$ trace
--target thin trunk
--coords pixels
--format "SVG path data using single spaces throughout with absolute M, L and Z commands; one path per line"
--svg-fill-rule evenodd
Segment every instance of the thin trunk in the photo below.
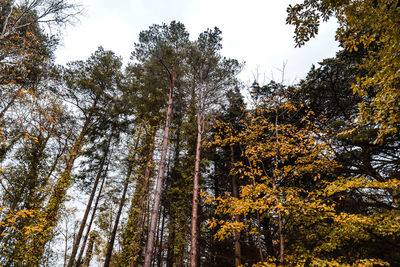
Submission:
M 273 242 L 273 237 L 271 233 L 270 226 L 270 220 L 267 216 L 262 222 L 263 230 L 265 241 L 266 251 L 269 256 L 273 257 L 276 255 L 275 252 Z
M 93 103 L 89 113 L 86 119 L 79 135 L 73 146 L 72 152 L 71 152 L 64 171 L 61 176 L 57 181 L 53 188 L 53 191 L 48 203 L 48 205 L 45 211 L 45 224 L 43 227 L 44 230 L 40 233 L 40 238 L 37 238 L 37 243 L 33 244 L 32 264 L 40 264 L 42 257 L 44 252 L 45 246 L 50 240 L 52 238 L 51 231 L 56 225 L 58 220 L 58 213 L 62 203 L 64 202 L 66 196 L 67 190 L 70 186 L 72 182 L 71 173 L 75 160 L 79 154 L 82 146 L 83 140 L 86 134 L 97 103 L 97 98 Z
M 175 237 L 177 226 L 176 228 L 177 222 L 176 209 L 172 208 L 168 208 L 168 215 L 169 217 L 167 226 L 168 228 L 167 254 L 166 257 L 166 267 L 172 267 L 174 266 L 179 267 L 178 261 L 176 260 L 175 249 Z M 175 131 L 176 136 L 174 142 L 174 150 L 173 165 L 171 171 L 171 175 L 167 177 L 173 181 L 178 179 L 178 170 L 180 162 L 181 142 L 181 134 L 182 120 L 180 116 L 176 123 L 176 133 Z
M 156 240 L 156 245 L 154 247 L 154 252 L 153 250 L 154 255 L 158 255 L 159 249 L 160 239 L 160 235 L 161 229 L 160 224 L 162 219 L 161 215 L 158 219 L 157 227 Z M 157 259 L 152 261 L 152 267 L 155 267 L 156 263 L 158 259 L 158 256 Z M 159 213 L 161 214 L 162 207 L 161 205 Z
M 133 155 L 131 155 L 127 175 L 124 182 L 124 186 L 123 191 L 118 210 L 115 220 L 110 239 L 108 243 L 106 255 L 104 265 L 102 266 L 107 267 L 110 265 L 113 248 L 117 231 L 120 217 L 121 216 L 123 207 L 126 199 L 126 195 L 129 183 L 133 169 L 133 164 L 134 164 L 138 146 L 141 135 L 139 132 L 133 152 Z
M 85 256 L 85 260 L 83 266 L 85 267 L 89 267 L 93 252 L 93 250 L 95 239 L 95 235 L 91 235 L 89 241 L 88 248 Z
M 235 267 L 239 266 L 241 261 L 241 255 L 240 236 L 240 232 L 236 231 L 235 230 L 234 241 L 234 247 Z M 236 177 L 235 175 L 232 175 L 232 193 L 233 197 L 238 198 L 238 189 Z M 231 164 L 233 165 L 235 161 L 234 156 L 234 149 L 233 145 L 230 146 L 231 158 Z M 235 215 L 235 221 L 240 221 L 240 219 L 239 215 Z
M 7 111 L 14 103 L 17 97 L 20 92 L 20 90 L 18 90 L 13 96 L 10 101 L 4 108 L 0 113 L 0 121 L 2 120 L 4 116 Z
M 260 216 L 258 211 L 256 211 L 257 213 L 257 240 L 259 253 L 260 261 L 263 262 L 264 260 L 263 252 L 262 249 L 262 245 L 260 229 Z
M 173 267 L 174 265 L 174 250 L 175 230 L 175 218 L 170 217 L 169 222 L 170 226 L 168 230 L 168 242 L 167 259 L 166 266 L 169 267 Z M 170 215 L 171 217 L 171 212 Z
M 284 249 L 285 245 L 284 244 L 283 225 L 282 220 L 282 216 L 280 211 L 278 211 L 278 226 L 280 241 L 280 265 L 283 265 L 284 261 Z M 276 137 L 277 147 L 278 148 L 280 147 L 279 140 L 279 133 L 278 115 L 278 111 L 276 112 L 275 123 L 275 133 Z M 275 166 L 275 172 L 273 173 L 277 173 L 278 163 L 279 149 L 277 151 Z M 276 182 L 274 185 L 274 189 L 277 187 Z M 275 177 L 275 179 L 276 181 L 278 177 Z
M 140 257 L 142 250 L 141 241 L 143 232 L 143 228 L 146 211 L 146 207 L 148 191 L 148 187 L 153 164 L 154 142 L 156 127 L 152 127 L 146 137 L 144 142 L 146 147 L 144 156 L 145 156 L 143 167 L 144 169 L 143 173 L 139 173 L 135 188 L 135 192 L 132 198 L 128 221 L 123 236 L 123 240 L 122 255 L 121 259 L 123 264 L 131 266 L 131 267 L 140 265 Z
M 47 178 L 45 179 L 49 180 L 51 177 L 54 171 L 55 171 L 58 164 L 58 161 L 61 159 L 65 152 L 67 148 L 67 144 L 65 143 L 62 147 L 61 151 L 58 152 L 50 169 L 50 170 L 46 176 Z
M 163 209 L 163 215 L 161 225 L 161 231 L 160 236 L 158 256 L 157 267 L 161 267 L 162 266 L 163 246 L 164 227 L 165 221 L 166 212 L 165 211 L 165 206 Z
M 198 200 L 199 188 L 199 175 L 201 156 L 201 145 L 202 135 L 203 129 L 201 119 L 201 115 L 197 113 L 197 136 L 196 147 L 194 176 L 193 187 L 192 213 L 191 224 L 191 238 L 190 261 L 190 267 L 197 267 L 197 234 L 198 236 L 197 230 L 198 210 L 198 206 L 199 198 Z
M 146 166 L 145 177 L 145 183 L 143 186 L 146 192 L 146 193 L 141 196 L 139 200 L 139 211 L 137 225 L 137 230 L 135 233 L 135 238 L 134 238 L 132 246 L 134 246 L 133 249 L 135 251 L 139 254 L 141 249 L 140 246 L 140 242 L 142 235 L 145 216 L 145 211 L 146 197 L 148 190 L 147 191 L 150 178 L 151 168 L 152 162 L 152 158 L 153 150 L 151 153 L 151 158 L 149 161 L 148 166 Z M 130 260 L 130 266 L 134 266 L 135 257 L 138 258 L 136 254 L 133 254 L 131 259 Z
M 283 265 L 284 261 L 284 239 L 283 230 L 282 217 L 280 211 L 278 214 L 279 236 L 280 236 L 280 265 Z
M 151 213 L 150 225 L 147 238 L 146 246 L 144 263 L 143 267 L 150 267 L 151 263 L 152 255 L 154 244 L 154 240 L 156 228 L 157 221 L 159 214 L 159 209 L 163 182 L 165 165 L 167 153 L 170 127 L 170 123 L 172 112 L 173 97 L 173 93 L 175 82 L 176 77 L 174 72 L 171 78 L 171 82 L 169 94 L 168 107 L 166 117 L 166 121 L 163 140 L 161 158 L 158 172 L 156 188 L 154 198 L 154 202 Z
M 75 263 L 75 259 L 78 249 L 82 236 L 86 223 L 92 204 L 95 194 L 97 190 L 98 183 L 101 177 L 105 160 L 107 156 L 111 137 L 110 137 L 107 144 L 107 147 L 101 160 L 98 172 L 95 179 L 89 200 L 87 204 L 85 212 L 81 222 L 79 230 L 76 237 L 68 264 L 68 267 L 72 267 Z
M 112 231 L 110 239 L 107 246 L 106 259 L 105 257 L 104 267 L 108 267 L 110 264 L 112 253 L 113 248 L 118 227 L 120 217 L 122 213 L 122 209 L 124 205 L 125 202 L 127 189 L 129 184 L 129 180 L 132 172 L 133 167 L 130 167 L 124 183 L 124 186 L 122 196 L 120 202 L 119 208 L 117 213 Z
M 98 192 L 94 206 L 92 212 L 91 218 L 87 227 L 86 233 L 84 237 L 84 238 L 76 263 L 76 267 L 79 267 L 81 264 L 81 260 L 83 255 L 87 240 L 89 236 L 91 229 L 92 224 L 94 220 L 95 216 L 99 201 L 101 197 L 102 190 L 106 179 L 106 174 L 107 176 L 109 162 L 108 162 L 106 170 L 103 176 L 103 179 Z
M 57 166 L 58 162 L 62 155 L 62 153 L 61 153 L 57 155 L 53 163 L 51 168 L 50 169 L 50 170 L 47 175 L 47 179 L 50 179 Z
M 256 211 L 257 221 L 257 232 L 258 230 L 257 237 L 258 249 L 260 261 L 264 261 L 264 259 L 262 249 L 261 235 L 260 230 L 260 216 L 258 211 Z M 253 169 L 253 166 L 251 161 L 247 155 L 246 156 L 246 157 L 250 167 Z M 253 178 L 252 182 L 253 186 L 254 189 L 256 185 L 254 178 Z M 243 150 L 241 146 L 240 147 L 240 148 L 243 154 Z
M 63 266 L 65 267 L 67 263 L 67 259 L 68 245 L 68 226 L 66 222 L 66 227 L 65 240 L 64 255 L 64 262 Z

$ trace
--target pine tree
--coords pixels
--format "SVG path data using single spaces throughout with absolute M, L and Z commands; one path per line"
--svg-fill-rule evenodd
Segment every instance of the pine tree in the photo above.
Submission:
M 65 75 L 67 89 L 67 96 L 71 101 L 75 101 L 76 106 L 82 111 L 85 118 L 79 134 L 70 150 L 66 165 L 64 170 L 55 184 L 47 205 L 43 213 L 44 220 L 43 231 L 36 236 L 31 247 L 35 247 L 34 255 L 31 260 L 34 262 L 39 263 L 43 254 L 46 243 L 50 241 L 52 237 L 51 230 L 56 226 L 60 206 L 64 202 L 67 192 L 73 181 L 71 174 L 74 163 L 80 153 L 84 140 L 94 118 L 102 115 L 97 113 L 98 107 L 103 107 L 110 104 L 110 100 L 114 95 L 117 88 L 120 77 L 121 60 L 109 51 L 100 48 L 85 62 L 75 62 L 70 64 Z M 86 96 L 86 99 L 81 98 Z
M 199 193 L 199 177 L 201 157 L 201 147 L 206 125 L 211 118 L 221 99 L 224 95 L 224 91 L 236 83 L 235 76 L 240 69 L 239 63 L 235 60 L 223 58 L 218 52 L 222 49 L 221 40 L 221 31 L 217 28 L 203 32 L 193 46 L 190 57 L 190 63 L 193 86 L 194 87 L 196 115 L 197 135 L 195 155 L 195 165 L 193 179 L 193 195 L 191 225 L 191 267 L 197 266 L 197 228 Z
M 156 184 L 156 189 L 154 197 L 154 202 L 151 213 L 151 217 L 148 235 L 146 245 L 144 264 L 145 267 L 150 267 L 154 244 L 154 240 L 156 229 L 157 220 L 159 216 L 161 193 L 163 185 L 164 170 L 167 152 L 171 117 L 174 91 L 176 82 L 180 74 L 184 57 L 182 57 L 188 42 L 188 34 L 185 30 L 183 24 L 172 21 L 169 26 L 165 24 L 152 26 L 148 31 L 145 31 L 140 34 L 140 43 L 136 44 L 136 48 L 133 54 L 137 60 L 144 62 L 149 59 L 159 65 L 160 70 L 164 73 L 168 83 L 169 89 L 168 106 L 166 116 L 161 158 L 158 170 L 158 174 Z

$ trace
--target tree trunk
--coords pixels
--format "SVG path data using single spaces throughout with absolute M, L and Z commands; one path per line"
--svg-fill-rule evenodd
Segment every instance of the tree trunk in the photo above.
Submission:
M 175 218 L 171 218 L 170 216 L 169 222 L 170 226 L 168 230 L 168 242 L 167 259 L 166 266 L 169 267 L 173 267 L 174 265 L 174 254 L 175 246 L 174 248 L 175 232 Z M 171 222 L 171 220 L 174 220 L 174 222 Z
M 107 176 L 109 162 L 108 162 L 106 170 L 103 176 L 103 179 L 99 189 L 93 209 L 92 213 L 91 218 L 87 227 L 86 234 L 83 241 L 76 263 L 76 267 L 78 267 L 81 265 L 81 261 L 86 244 L 87 240 L 89 236 L 92 224 L 94 220 L 98 204 L 99 200 L 100 200 L 103 187 L 106 179 L 106 174 Z
M 135 163 L 135 159 L 139 142 L 141 134 L 139 132 L 134 149 L 129 161 L 129 165 L 127 175 L 124 182 L 124 186 L 122 195 L 117 213 L 109 242 L 108 243 L 106 255 L 104 265 L 102 266 L 107 267 L 110 265 L 110 264 L 113 248 L 117 231 L 120 217 L 121 216 L 123 207 L 126 199 L 126 195 L 130 179 L 133 169 L 133 164 Z
M 285 248 L 284 242 L 283 229 L 282 216 L 280 211 L 278 211 L 278 225 L 280 241 L 280 265 L 283 265 L 284 261 L 284 246 Z M 275 131 L 277 146 L 278 147 L 280 146 L 279 139 L 279 132 L 278 115 L 278 111 L 276 111 L 275 122 Z M 277 173 L 278 164 L 279 148 L 277 151 L 275 166 L 275 173 Z M 275 182 L 274 187 L 275 190 L 277 186 Z M 275 177 L 275 181 L 277 181 L 277 178 L 279 177 Z
M 166 214 L 165 210 L 165 206 L 163 209 L 163 215 L 161 225 L 161 232 L 159 238 L 159 247 L 158 256 L 157 267 L 161 267 L 162 266 L 163 254 L 163 245 L 164 227 Z
M 135 187 L 135 191 L 132 198 L 128 221 L 123 234 L 123 241 L 121 257 L 121 263 L 124 265 L 129 265 L 131 267 L 140 265 L 140 255 L 142 251 L 141 240 L 143 232 L 144 218 L 145 218 L 148 189 L 153 162 L 153 158 L 156 127 L 152 125 L 144 140 L 144 153 L 142 153 L 140 157 L 144 157 L 140 172 L 137 179 Z
M 264 260 L 264 258 L 262 248 L 261 236 L 260 229 L 260 225 L 261 221 L 260 220 L 260 216 L 258 211 L 256 211 L 257 213 L 257 240 L 259 253 L 260 261 L 263 262 Z
M 201 145 L 202 135 L 203 129 L 201 119 L 201 115 L 197 113 L 197 139 L 196 143 L 195 166 L 194 172 L 193 191 L 192 209 L 191 228 L 191 238 L 190 261 L 190 267 L 197 267 L 197 234 L 198 236 L 197 229 L 198 209 L 198 205 L 199 199 L 198 201 L 199 187 L 199 173 L 201 157 Z
M 169 136 L 171 116 L 172 115 L 173 93 L 175 82 L 176 76 L 174 72 L 171 78 L 171 82 L 170 87 L 167 113 L 163 139 L 161 158 L 159 166 L 158 174 L 156 184 L 156 189 L 154 197 L 154 203 L 152 208 L 151 215 L 150 224 L 147 239 L 146 246 L 144 263 L 143 267 L 150 267 L 152 258 L 152 254 L 154 245 L 154 240 L 156 228 L 157 221 L 159 214 L 159 210 L 163 181 L 165 165 L 167 153 Z
M 68 254 L 67 256 L 68 250 L 68 226 L 66 223 L 65 233 L 65 237 L 64 252 L 64 262 L 63 266 L 65 267 L 67 263 Z
M 145 190 L 144 194 L 140 196 L 139 201 L 139 211 L 137 225 L 137 234 L 135 231 L 135 237 L 133 241 L 134 241 L 132 245 L 134 247 L 134 251 L 137 251 L 137 254 L 141 253 L 140 252 L 140 241 L 142 236 L 145 214 L 146 196 L 148 193 L 148 186 L 150 179 L 150 175 L 152 166 L 152 161 L 153 153 L 154 149 L 152 147 L 152 149 L 149 161 L 146 167 L 144 181 L 143 189 Z M 130 266 L 135 266 L 133 263 L 133 257 L 130 261 Z M 136 255 L 134 254 L 131 256 L 135 257 Z
M 280 246 L 280 265 L 283 265 L 284 261 L 284 243 L 283 226 L 281 212 L 278 212 L 278 222 L 279 228 Z
M 132 172 L 133 167 L 130 167 L 124 183 L 124 186 L 123 191 L 118 210 L 115 220 L 113 228 L 110 239 L 108 243 L 105 261 L 103 267 L 108 267 L 110 264 L 112 253 L 113 248 L 118 227 L 120 217 L 122 213 L 122 209 L 124 205 L 125 202 L 127 189 L 129 184 L 129 180 Z
M 234 239 L 234 255 L 235 259 L 234 264 L 235 262 L 235 267 L 239 266 L 241 261 L 241 255 L 240 236 L 240 232 L 236 231 L 235 230 Z M 236 177 L 235 175 L 232 175 L 232 196 L 236 198 L 238 198 L 238 189 Z M 233 165 L 235 161 L 234 156 L 234 149 L 233 145 L 230 146 L 231 154 L 231 164 Z M 240 220 L 239 215 L 235 215 L 235 220 L 238 221 Z
M 267 255 L 271 256 L 272 257 L 276 256 L 273 243 L 273 237 L 271 233 L 270 226 L 270 218 L 267 217 L 262 220 L 263 232 L 265 240 L 265 243 Z
M 53 188 L 53 191 L 44 214 L 45 216 L 45 222 L 43 227 L 43 231 L 38 234 L 39 236 L 34 244 L 32 249 L 33 253 L 32 258 L 32 264 L 36 264 L 39 265 L 41 261 L 44 252 L 45 246 L 52 238 L 51 234 L 51 230 L 56 226 L 58 219 L 58 213 L 62 203 L 64 202 L 66 196 L 67 190 L 70 186 L 72 182 L 71 173 L 75 160 L 79 154 L 82 144 L 84 138 L 86 134 L 97 103 L 97 98 L 93 103 L 89 113 L 86 119 L 79 135 L 73 146 L 72 152 L 71 152 L 64 171 L 61 176 L 57 181 Z
M 152 261 L 152 267 L 158 266 L 158 256 L 160 240 L 160 235 L 161 229 L 160 225 L 161 223 L 162 217 L 161 215 L 158 219 L 157 227 L 157 231 L 156 236 L 154 249 L 153 254 L 156 255 L 157 255 L 157 257 L 156 259 Z M 159 213 L 161 214 L 162 207 L 161 205 Z M 156 264 L 157 262 L 157 265 Z
M 105 160 L 107 156 L 111 137 L 110 137 L 107 144 L 107 147 L 101 160 L 98 172 L 95 179 L 91 193 L 91 194 L 88 201 L 84 215 L 81 222 L 80 227 L 75 240 L 71 254 L 67 267 L 71 267 L 73 266 L 75 262 L 75 258 L 82 236 L 86 223 L 92 204 L 95 194 L 97 190 L 98 183 L 101 177 Z
M 89 267 L 93 252 L 94 243 L 95 239 L 95 235 L 91 235 L 89 241 L 88 248 L 85 256 L 85 260 L 83 266 L 85 267 Z
M 2 120 L 4 116 L 7 111 L 14 103 L 17 97 L 20 92 L 20 90 L 18 90 L 13 96 L 10 101 L 4 108 L 0 113 L 0 121 Z

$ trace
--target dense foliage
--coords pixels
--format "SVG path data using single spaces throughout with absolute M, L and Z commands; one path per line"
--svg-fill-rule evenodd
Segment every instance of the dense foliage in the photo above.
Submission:
M 0 266 L 139 266 L 400 266 L 400 136 L 398 132 L 400 121 L 400 34 L 399 30 L 400 4 L 399 0 L 306 0 L 288 8 L 287 22 L 295 26 L 295 43 L 300 47 L 317 34 L 320 21 L 335 16 L 339 23 L 337 36 L 342 48 L 336 55 L 311 68 L 306 77 L 297 84 L 291 86 L 274 81 L 245 88 L 236 77 L 243 65 L 236 60 L 222 57 L 222 32 L 217 28 L 205 30 L 193 41 L 181 22 L 153 25 L 140 34 L 128 65 L 123 66 L 121 57 L 100 47 L 86 60 L 71 62 L 64 66 L 55 66 L 53 53 L 57 46 L 57 35 L 50 35 L 44 26 L 56 29 L 73 19 L 79 10 L 77 6 L 62 0 L 4 0 L 0 5 Z M 241 93 L 246 90 L 251 99 L 246 104 Z

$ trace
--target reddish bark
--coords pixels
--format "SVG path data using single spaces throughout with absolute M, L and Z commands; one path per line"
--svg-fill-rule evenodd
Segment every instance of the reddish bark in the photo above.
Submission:
M 193 194 L 192 207 L 191 230 L 191 235 L 190 266 L 195 267 L 197 266 L 197 234 L 198 236 L 197 229 L 198 212 L 199 192 L 199 173 L 201 157 L 201 145 L 202 135 L 203 129 L 201 120 L 201 116 L 197 115 L 197 131 L 196 152 L 195 165 L 193 185 Z
M 154 244 L 154 240 L 157 224 L 159 213 L 160 202 L 163 182 L 165 165 L 167 153 L 169 136 L 170 128 L 170 124 L 172 112 L 173 96 L 173 91 L 175 86 L 175 82 L 176 76 L 174 72 L 171 76 L 171 81 L 169 95 L 168 106 L 165 126 L 162 146 L 162 150 L 158 173 L 156 184 L 156 188 L 154 198 L 154 203 L 152 208 L 151 215 L 150 224 L 147 239 L 146 246 L 144 263 L 143 267 L 150 267 L 152 258 Z

